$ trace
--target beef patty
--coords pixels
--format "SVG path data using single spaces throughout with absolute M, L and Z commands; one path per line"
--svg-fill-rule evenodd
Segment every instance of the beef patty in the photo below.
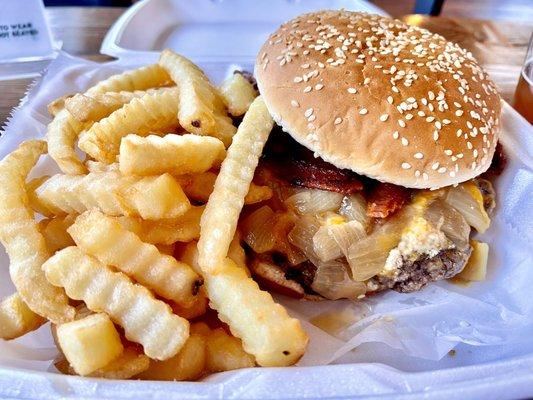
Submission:
M 369 292 L 377 292 L 388 289 L 404 293 L 418 291 L 430 283 L 438 280 L 451 278 L 462 271 L 472 252 L 472 248 L 469 245 L 467 248 L 443 250 L 435 256 L 430 258 L 426 257 L 421 258 L 415 261 L 403 260 L 401 268 L 397 269 L 393 277 L 375 276 L 366 282 Z
M 351 171 L 339 169 L 319 158 L 315 158 L 311 151 L 296 142 L 278 127 L 273 131 L 265 148 L 259 169 L 269 169 L 269 177 L 274 177 L 278 184 L 303 186 L 309 188 L 333 191 L 348 195 L 358 191 L 366 197 L 368 204 L 367 213 L 369 217 L 377 219 L 387 218 L 409 202 L 413 191 L 399 186 L 383 183 L 358 175 Z M 421 289 L 431 282 L 451 278 L 463 270 L 471 254 L 472 250 L 467 237 L 463 245 L 441 250 L 434 256 L 423 255 L 415 260 L 404 258 L 392 275 L 385 276 L 377 275 L 366 282 L 369 293 L 390 289 L 400 292 L 413 292 Z M 264 255 L 255 259 L 264 263 L 261 271 L 253 269 L 258 278 L 270 283 L 266 286 L 274 287 L 285 294 L 298 293 L 294 297 L 300 298 L 306 294 L 315 295 L 311 287 L 317 267 L 308 261 L 296 266 L 289 265 L 283 258 L 275 255 L 266 259 Z M 491 182 L 479 178 L 475 180 L 483 195 L 485 207 L 489 213 L 493 210 L 495 194 Z M 270 263 L 274 273 L 265 274 L 265 266 Z M 261 184 L 272 183 L 267 181 Z

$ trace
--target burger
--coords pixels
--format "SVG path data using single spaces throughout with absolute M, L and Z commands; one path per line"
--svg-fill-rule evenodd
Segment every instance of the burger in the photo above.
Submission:
M 470 53 L 439 35 L 388 17 L 341 10 L 304 14 L 284 24 L 267 39 L 257 56 L 255 74 L 259 91 L 277 125 L 266 144 L 255 178 L 256 182 L 271 186 L 275 196 L 267 202 L 245 210 L 239 226 L 252 258 L 252 273 L 265 287 L 299 298 L 320 299 L 359 298 L 388 289 L 403 292 L 418 291 L 431 282 L 454 277 L 464 269 L 472 256 L 481 246 L 470 238 L 474 231 L 483 232 L 488 228 L 495 197 L 492 185 L 486 178 L 496 150 L 500 125 L 501 100 L 494 84 Z

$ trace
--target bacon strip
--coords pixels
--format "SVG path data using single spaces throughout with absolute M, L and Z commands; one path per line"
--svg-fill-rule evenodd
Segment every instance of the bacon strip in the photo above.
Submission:
M 312 162 L 305 160 L 294 160 L 288 163 L 288 168 L 285 174 L 284 178 L 296 185 L 314 189 L 318 189 L 336 192 L 348 195 L 363 189 L 363 185 L 356 175 L 350 171 L 338 169 L 320 159 L 316 159 Z
M 410 198 L 410 191 L 403 187 L 387 183 L 379 182 L 370 193 L 368 197 L 367 208 L 367 215 L 374 218 L 386 218 L 399 210 L 407 203 Z
M 314 157 L 313 152 L 302 146 L 295 141 L 286 133 L 282 132 L 279 128 L 275 128 L 271 134 L 264 151 L 264 157 L 262 161 L 274 172 L 277 177 L 291 184 L 314 189 L 318 189 L 336 192 L 346 195 L 350 195 L 363 189 L 363 184 L 360 176 L 349 170 L 343 169 L 339 169 L 319 158 Z

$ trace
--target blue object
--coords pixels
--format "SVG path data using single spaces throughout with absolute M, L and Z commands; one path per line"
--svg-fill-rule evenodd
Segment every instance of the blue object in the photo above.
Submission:
M 425 14 L 434 16 L 438 16 L 440 14 L 444 1 L 445 0 L 416 0 L 415 6 L 414 13 L 419 14 Z

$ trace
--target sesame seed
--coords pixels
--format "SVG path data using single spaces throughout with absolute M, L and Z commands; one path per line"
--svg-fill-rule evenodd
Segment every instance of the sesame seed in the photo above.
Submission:
M 358 92 L 357 91 L 355 88 L 351 87 L 347 89 L 348 93 L 354 94 Z
M 429 180 L 429 178 L 428 174 L 424 172 L 422 175 L 422 176 L 425 181 Z
M 360 115 L 366 115 L 368 112 L 369 111 L 365 108 L 362 108 L 359 112 Z
M 467 147 L 470 151 L 473 147 L 473 146 L 471 142 L 469 140 L 467 143 Z
M 307 118 L 313 114 L 314 110 L 313 108 L 309 108 L 305 111 L 304 116 Z
M 425 115 L 426 114 L 422 111 L 418 111 L 418 113 L 417 113 L 420 117 L 424 117 Z
M 450 171 L 449 174 L 450 177 L 455 177 L 456 175 L 457 174 L 453 171 Z
M 419 152 L 414 154 L 414 158 L 418 159 L 422 159 L 423 158 L 423 154 Z
M 473 152 L 473 157 L 476 158 L 477 158 L 478 154 L 478 150 L 476 149 L 474 149 Z
M 305 93 L 307 93 L 311 91 L 312 89 L 312 87 L 310 86 L 306 86 L 303 91 Z
M 402 137 L 401 140 L 402 145 L 404 146 L 408 146 L 409 142 L 406 138 Z
M 438 131 L 434 131 L 433 136 L 434 141 L 437 141 L 439 139 L 439 135 Z
M 462 117 L 463 111 L 461 110 L 456 110 L 455 113 L 455 115 L 460 117 L 461 115 Z
M 381 120 L 379 121 L 385 122 L 388 118 L 388 114 L 382 114 L 379 119 Z
M 366 77 L 368 78 L 365 78 L 363 83 L 365 84 L 363 85 L 368 85 L 366 84 L 370 83 L 370 78 Z
M 298 83 L 302 82 L 303 78 L 299 76 L 295 77 L 293 81 L 296 83 Z
M 315 90 L 317 90 L 317 91 L 322 89 L 324 86 L 323 84 L 319 83 L 315 85 Z
M 337 125 L 341 123 L 342 122 L 342 118 L 338 117 L 334 120 L 334 125 Z
M 463 131 L 460 129 L 459 128 L 456 132 L 456 136 L 459 137 L 462 135 Z
M 426 118 L 426 121 L 430 123 L 434 121 L 435 117 L 431 116 L 430 116 Z
M 438 169 L 440 164 L 438 163 L 440 162 L 436 162 L 431 166 L 432 170 L 436 170 Z
M 404 161 L 401 165 L 402 169 L 405 169 L 406 170 L 411 168 L 411 165 L 409 163 L 405 162 Z
M 393 98 L 392 96 L 388 96 L 387 99 L 387 100 L 389 104 L 393 104 Z
M 313 114 L 311 115 L 307 118 L 308 122 L 312 122 L 316 119 L 316 115 Z
M 404 128 L 406 125 L 404 121 L 400 119 L 399 121 L 398 119 L 398 123 L 400 127 Z
M 437 172 L 443 174 L 441 173 L 445 173 L 447 169 L 444 167 L 440 167 L 437 171 Z
M 394 131 L 392 135 L 395 140 L 399 138 L 399 133 L 398 131 Z
M 411 120 L 413 117 L 414 116 L 410 113 L 409 113 L 405 115 L 405 119 L 407 120 Z
M 416 170 L 414 174 L 416 178 L 420 177 L 421 174 L 419 170 Z
M 451 156 L 453 154 L 452 150 L 448 149 L 444 150 L 444 153 L 449 156 Z
M 442 127 L 442 126 L 441 122 L 437 121 L 435 121 L 435 126 L 437 129 L 441 129 Z
M 291 100 L 291 105 L 294 107 L 299 107 L 299 105 L 298 101 L 294 100 Z

